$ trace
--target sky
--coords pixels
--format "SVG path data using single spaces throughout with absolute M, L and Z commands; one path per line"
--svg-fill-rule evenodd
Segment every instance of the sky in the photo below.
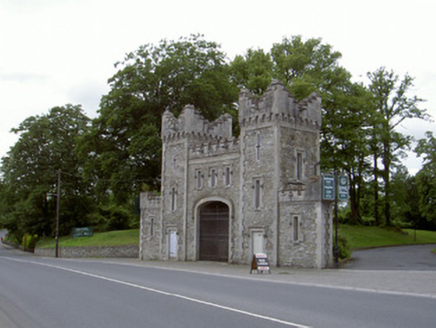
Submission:
M 306 40 L 310 38 L 321 38 L 323 43 L 342 53 L 340 64 L 353 75 L 353 80 L 367 83 L 367 73 L 382 67 L 395 72 L 401 79 L 406 73 L 414 78 L 414 85 L 409 94 L 427 100 L 420 106 L 436 119 L 436 21 L 434 17 L 436 6 L 433 0 L 359 0 L 267 0 L 218 0 L 178 0 L 0 0 L 0 112 L 0 157 L 4 157 L 19 138 L 9 131 L 30 116 L 47 114 L 51 108 L 67 104 L 80 105 L 91 119 L 96 117 L 101 97 L 109 92 L 108 80 L 116 73 L 115 63 L 124 59 L 125 55 L 146 44 L 158 44 L 161 39 L 174 40 L 194 34 L 203 34 L 206 40 L 217 42 L 231 61 L 235 55 L 244 55 L 249 48 L 269 50 L 274 43 L 280 43 L 284 37 L 300 35 Z M 426 131 L 435 131 L 436 123 L 417 120 L 406 120 L 399 130 L 420 140 Z M 411 153 L 403 162 L 414 175 L 421 167 L 422 161 Z

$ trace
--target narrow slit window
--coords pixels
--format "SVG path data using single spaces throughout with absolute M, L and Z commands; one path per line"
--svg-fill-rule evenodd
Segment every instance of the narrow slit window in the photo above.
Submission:
M 260 159 L 260 155 L 261 141 L 261 137 L 260 133 L 257 133 L 256 136 L 256 143 L 255 147 L 256 159 L 258 162 Z
M 292 224 L 293 230 L 293 241 L 298 241 L 299 239 L 299 233 L 300 235 L 299 228 L 299 217 L 297 216 L 293 216 Z
M 150 236 L 154 236 L 154 218 L 151 218 L 150 223 Z
M 297 169 L 297 180 L 302 180 L 303 164 L 303 158 L 302 153 L 298 152 L 297 155 L 297 166 L 296 171 Z
M 197 189 L 201 189 L 202 187 L 202 177 L 201 172 L 202 171 L 198 170 L 196 172 L 196 185 Z
M 171 191 L 171 211 L 175 211 L 176 209 L 176 192 L 175 188 L 172 188 Z
M 211 169 L 211 187 L 214 188 L 216 187 L 216 171 L 215 169 Z
M 259 209 L 261 204 L 261 182 L 258 178 L 257 180 L 256 178 L 254 186 L 255 192 L 254 198 L 255 197 L 254 201 L 255 209 Z
M 230 176 L 231 172 L 230 171 L 230 167 L 226 167 L 225 170 L 225 178 L 224 176 L 225 182 L 225 186 L 230 186 L 231 182 L 230 180 Z

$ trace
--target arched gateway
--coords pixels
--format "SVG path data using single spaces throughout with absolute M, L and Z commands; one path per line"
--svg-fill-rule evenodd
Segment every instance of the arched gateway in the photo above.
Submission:
M 202 205 L 199 211 L 199 232 L 200 237 L 199 250 L 199 259 L 206 261 L 219 261 L 228 262 L 229 234 L 229 208 L 225 203 L 214 201 Z

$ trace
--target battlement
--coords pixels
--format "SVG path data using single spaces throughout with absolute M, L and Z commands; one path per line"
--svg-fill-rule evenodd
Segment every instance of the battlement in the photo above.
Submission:
M 213 156 L 231 153 L 232 152 L 239 152 L 239 138 L 223 139 L 217 139 L 207 142 L 202 143 L 194 144 L 189 147 L 190 158 L 196 158 L 209 156 Z
M 183 138 L 189 136 L 191 136 L 201 141 L 202 139 L 204 141 L 212 139 L 219 139 L 224 138 L 228 139 L 232 138 L 232 119 L 231 115 L 226 113 L 213 122 L 210 122 L 206 119 L 191 105 L 186 105 L 178 119 L 176 119 L 172 113 L 167 110 L 163 115 L 162 120 L 162 139 L 165 141 L 176 138 Z
M 244 126 L 277 120 L 292 122 L 297 122 L 306 126 L 318 128 L 321 126 L 321 98 L 317 93 L 313 93 L 302 101 L 298 101 L 292 97 L 284 85 L 278 81 L 273 81 L 263 96 L 259 97 L 255 96 L 245 89 L 240 92 L 239 101 L 239 122 L 241 126 Z

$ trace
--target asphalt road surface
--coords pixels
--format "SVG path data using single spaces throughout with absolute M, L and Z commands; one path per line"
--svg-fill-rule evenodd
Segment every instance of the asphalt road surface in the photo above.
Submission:
M 377 327 L 414 328 L 435 326 L 436 297 L 432 297 L 336 288 L 326 288 L 319 285 L 301 285 L 292 283 L 292 279 L 286 282 L 250 278 L 249 274 L 245 277 L 190 272 L 142 265 L 138 262 L 110 262 L 99 259 L 76 260 L 40 258 L 13 250 L 8 250 L 0 246 L 0 328 L 103 327 L 107 328 L 124 327 L 190 327 L 255 327 L 321 327 L 325 328 L 358 327 L 373 328 Z M 330 270 L 326 274 L 336 274 Z
M 418 245 L 391 247 L 369 249 L 367 250 L 354 251 L 352 255 L 352 260 L 345 267 L 350 269 L 363 270 L 389 270 L 436 271 L 436 255 L 432 253 L 432 249 L 436 249 L 436 244 L 431 245 Z

